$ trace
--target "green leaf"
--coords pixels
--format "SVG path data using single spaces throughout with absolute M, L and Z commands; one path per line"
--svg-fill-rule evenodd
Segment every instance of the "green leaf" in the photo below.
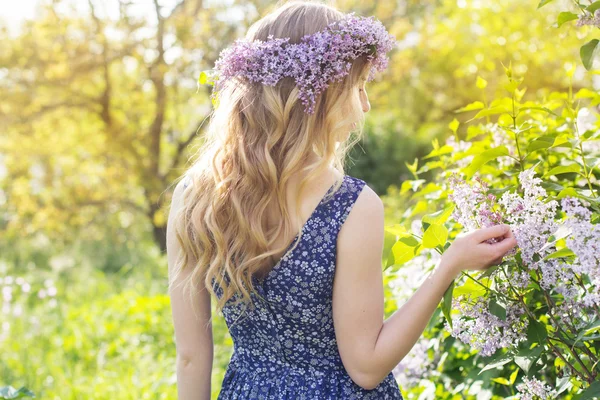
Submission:
M 527 338 L 532 342 L 543 343 L 547 337 L 547 333 L 546 326 L 542 323 L 534 319 L 530 318 L 529 323 L 527 330 Z M 537 346 L 540 347 L 542 346 Z
M 517 367 L 514 372 L 510 375 L 509 381 L 511 385 L 515 382 L 518 375 L 519 370 Z
M 212 85 L 214 84 L 216 76 L 216 72 L 213 70 L 204 70 L 203 72 L 202 70 L 197 81 L 198 85 L 206 85 L 204 84 Z
M 490 300 L 488 305 L 490 313 L 496 316 L 502 320 L 506 320 L 506 309 L 501 305 L 493 298 Z
M 527 148 L 528 152 L 530 152 L 541 149 L 548 148 L 552 146 L 554 142 L 554 137 L 550 136 L 543 136 L 529 143 Z
M 481 370 L 478 374 L 478 375 L 487 370 L 493 369 L 504 365 L 512 361 L 514 356 L 509 354 L 489 364 L 488 364 L 483 368 Z
M 424 233 L 422 241 L 425 248 L 434 248 L 439 245 L 444 246 L 448 237 L 448 232 L 447 228 L 443 225 L 431 224 Z
M 567 173 L 580 173 L 582 167 L 577 164 L 572 164 L 570 165 L 554 167 L 543 176 L 545 177 Z
M 530 368 L 539 358 L 543 350 L 543 346 L 537 346 L 532 349 L 524 349 L 519 352 L 514 358 L 515 363 L 526 373 L 528 373 Z
M 405 227 L 399 224 L 395 224 L 393 225 L 385 226 L 384 229 L 385 231 L 394 235 L 402 237 L 407 236 L 411 236 L 411 234 L 407 231 Z
M 455 287 L 454 292 L 455 296 L 466 295 L 474 299 L 485 295 L 487 291 L 485 287 L 483 287 L 475 282 L 471 279 L 467 279 L 464 284 L 458 287 Z M 481 278 L 477 280 L 484 285 L 490 280 L 486 278 Z
M 426 159 L 441 155 L 453 153 L 454 149 L 451 145 L 445 145 L 440 148 L 432 150 L 429 154 L 423 157 L 422 158 L 422 159 Z
M 591 400 L 600 396 L 600 381 L 597 380 L 591 384 L 587 389 L 578 396 L 575 398 L 578 400 Z
M 470 179 L 473 175 L 476 172 L 486 163 L 501 156 L 505 156 L 509 155 L 507 148 L 504 146 L 500 146 L 495 148 L 490 149 L 483 152 L 474 157 L 470 165 L 464 168 L 463 172 L 466 174 L 466 179 Z
M 507 107 L 503 106 L 496 106 L 498 107 L 494 107 L 482 110 L 476 114 L 473 118 L 467 121 L 468 122 L 472 121 L 476 119 L 488 116 L 506 113 L 509 113 L 513 110 L 509 110 Z
M 18 388 L 18 390 L 11 386 L 0 387 L 0 399 L 18 399 L 28 397 L 35 397 L 34 393 L 25 387 Z
M 416 247 L 419 243 L 413 236 L 409 236 L 400 239 L 394 244 L 392 248 L 392 252 L 394 257 L 394 263 L 400 265 L 405 263 L 410 260 L 416 256 Z
M 592 39 L 580 48 L 580 56 L 584 66 L 586 70 L 590 70 L 592 68 L 594 59 L 594 53 L 598 45 L 599 41 L 598 39 Z
M 537 7 L 538 9 L 553 1 L 554 0 L 541 0 Z
M 455 113 L 464 112 L 482 109 L 485 107 L 483 103 L 480 101 L 476 101 L 474 102 L 473 102 L 464 107 L 458 109 L 454 111 Z
M 594 321 L 586 326 L 585 328 L 581 330 L 576 339 L 575 342 L 576 343 L 581 340 L 588 340 L 590 339 L 585 336 L 599 329 L 600 327 L 600 319 L 599 319 L 595 321 Z
M 560 191 L 556 197 L 557 199 L 561 199 L 565 197 L 580 197 L 580 196 L 574 188 L 570 187 L 568 188 L 566 188 Z
M 538 250 L 538 252 L 543 250 L 548 247 L 552 246 L 554 244 L 559 240 L 567 237 L 572 233 L 572 229 L 568 227 L 565 225 L 561 225 L 553 234 L 548 237 L 547 242 L 543 247 Z
M 454 133 L 456 133 L 458 128 L 460 124 L 458 120 L 455 118 L 450 122 L 449 127 Z
M 575 256 L 575 255 L 571 250 L 567 248 L 563 248 L 548 255 L 544 257 L 544 260 L 548 260 L 550 259 L 568 257 Z
M 452 214 L 452 213 L 455 208 L 455 204 L 451 202 L 445 209 L 438 211 L 434 213 L 428 214 L 422 217 L 422 221 L 431 224 L 441 225 L 445 223 Z
M 555 398 L 560 394 L 566 390 L 570 389 L 573 385 L 570 381 L 571 377 L 570 375 L 566 375 L 561 378 L 557 378 L 555 388 L 556 386 L 556 394 Z
M 477 78 L 476 84 L 477 88 L 481 89 L 485 89 L 487 86 L 487 81 L 479 76 Z
M 570 12 L 561 12 L 558 17 L 557 19 L 558 27 L 562 26 L 565 23 L 573 20 L 578 19 L 578 15 Z
M 497 377 L 499 378 L 492 378 L 491 380 L 495 382 L 500 383 L 500 384 L 510 386 L 511 384 L 511 383 L 508 379 L 501 377 Z
M 600 1 L 597 1 L 587 6 L 586 9 L 588 11 L 591 13 L 593 13 L 597 10 L 600 9 Z
M 441 308 L 446 320 L 452 329 L 452 325 L 451 312 L 452 306 L 453 292 L 455 284 L 455 281 L 453 280 L 448 288 L 445 292 L 442 301 Z

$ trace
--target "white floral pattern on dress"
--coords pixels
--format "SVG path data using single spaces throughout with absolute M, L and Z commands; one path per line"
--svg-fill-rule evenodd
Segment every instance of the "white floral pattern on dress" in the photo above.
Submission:
M 333 281 L 336 263 L 336 242 L 339 231 L 366 183 L 362 180 L 345 174 L 340 189 L 330 197 L 333 185 L 317 206 L 282 258 L 263 280 L 255 280 L 256 289 L 266 299 L 266 303 L 253 293 L 254 308 L 232 303 L 234 299 L 230 299 L 222 310 L 234 344 L 234 351 L 225 373 L 218 400 L 290 399 L 299 400 L 355 399 L 402 400 L 401 391 L 391 371 L 375 389 L 366 390 L 353 381 L 343 366 L 336 341 L 332 312 L 332 299 Z M 215 290 L 220 298 L 223 290 L 216 284 Z M 296 248 L 289 251 L 300 235 L 300 242 Z

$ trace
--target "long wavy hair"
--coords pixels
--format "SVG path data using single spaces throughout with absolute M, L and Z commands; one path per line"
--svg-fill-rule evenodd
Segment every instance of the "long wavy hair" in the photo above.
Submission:
M 341 81 L 331 84 L 317 99 L 314 114 L 306 114 L 292 78 L 286 78 L 271 86 L 231 79 L 222 85 L 218 94 L 218 103 L 210 116 L 205 138 L 194 157 L 194 163 L 178 180 L 188 176 L 192 181 L 183 194 L 184 204 L 175 217 L 176 236 L 183 250 L 175 266 L 169 289 L 184 268 L 194 268 L 185 280 L 184 288 L 190 295 L 204 285 L 217 300 L 216 308 L 219 313 L 227 301 L 237 293 L 243 296 L 238 301 L 252 301 L 251 292 L 258 294 L 252 281 L 253 276 L 266 275 L 271 267 L 270 257 L 287 249 L 289 245 L 269 252 L 269 248 L 279 236 L 290 237 L 292 226 L 286 200 L 288 180 L 299 172 L 310 171 L 300 185 L 296 199 L 299 206 L 300 194 L 309 182 L 332 167 L 344 174 L 344 160 L 349 149 L 363 138 L 364 117 L 358 87 L 370 66 L 365 56 L 353 61 L 350 74 Z M 291 43 L 297 43 L 305 35 L 319 31 L 346 15 L 329 5 L 311 1 L 291 1 L 280 6 L 251 26 L 246 36 L 248 40 L 267 40 L 268 36 L 289 37 Z M 281 222 L 273 229 L 266 226 L 266 212 L 268 204 L 273 204 Z M 299 207 L 295 209 L 296 226 L 301 226 Z M 334 184 L 333 194 L 340 187 L 342 180 L 338 179 Z M 213 280 L 223 291 L 218 299 Z M 309 164 L 310 156 L 318 155 L 318 161 Z

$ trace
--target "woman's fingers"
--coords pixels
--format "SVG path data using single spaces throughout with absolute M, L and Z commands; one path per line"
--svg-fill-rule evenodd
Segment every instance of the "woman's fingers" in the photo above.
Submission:
M 510 227 L 504 223 L 500 225 L 496 225 L 491 227 L 479 229 L 474 233 L 474 237 L 478 243 L 483 242 L 492 238 L 496 238 L 501 237 L 507 235 L 510 231 Z

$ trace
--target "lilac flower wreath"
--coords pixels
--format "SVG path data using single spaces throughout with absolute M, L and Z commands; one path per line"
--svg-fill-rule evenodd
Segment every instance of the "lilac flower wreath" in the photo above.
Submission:
M 350 72 L 351 61 L 365 54 L 372 65 L 367 80 L 372 81 L 376 72 L 384 70 L 388 64 L 387 53 L 395 46 L 395 37 L 387 32 L 383 24 L 373 17 L 361 17 L 350 13 L 340 20 L 329 25 L 323 30 L 303 37 L 299 43 L 288 43 L 290 38 L 274 38 L 271 34 L 266 41 L 257 40 L 250 42 L 244 39 L 237 39 L 232 46 L 223 50 L 215 64 L 216 76 L 213 97 L 222 82 L 236 76 L 245 78 L 251 81 L 273 86 L 284 77 L 292 77 L 299 90 L 299 96 L 307 114 L 313 114 L 317 96 L 333 82 L 339 81 Z

